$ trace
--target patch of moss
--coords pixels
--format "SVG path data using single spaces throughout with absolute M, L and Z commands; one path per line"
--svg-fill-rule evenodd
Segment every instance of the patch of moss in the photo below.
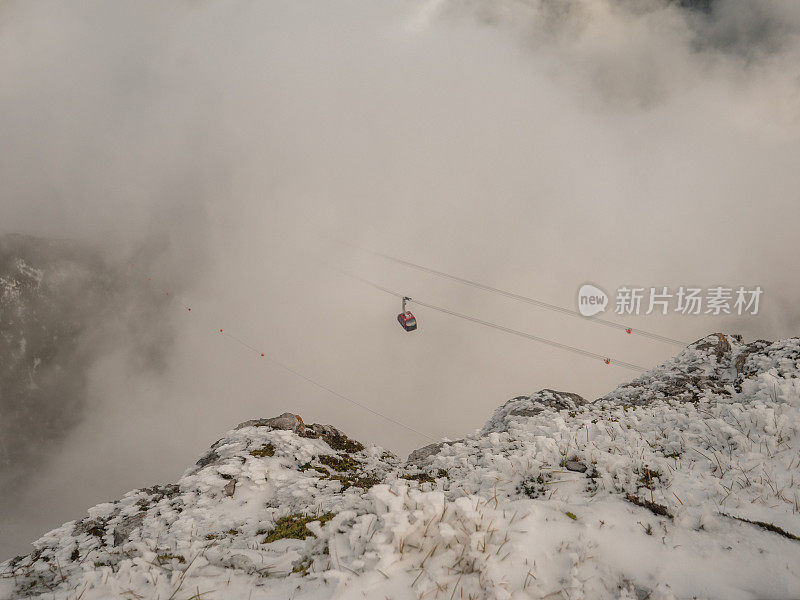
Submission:
M 567 517 L 573 520 L 577 520 L 578 518 L 575 514 L 569 511 L 568 511 L 565 513 Z
M 657 470 L 652 470 L 648 467 L 644 467 L 643 469 L 636 471 L 639 475 L 638 483 L 638 487 L 644 487 L 648 489 L 653 490 L 655 486 L 654 480 L 659 479 L 663 474 Z
M 307 462 L 299 467 L 299 471 L 303 472 L 310 469 L 318 472 L 324 475 L 324 476 L 328 476 L 329 474 L 328 470 L 322 467 L 317 466 L 313 465 L 309 462 Z
M 309 570 L 311 566 L 311 560 L 307 558 L 300 561 L 295 564 L 292 569 L 292 573 L 300 574 L 303 578 L 307 575 Z
M 264 444 L 261 448 L 250 451 L 249 455 L 261 458 L 274 456 L 275 450 L 274 446 L 271 444 Z
M 174 559 L 183 564 L 186 562 L 184 556 L 168 553 L 163 553 L 156 556 L 159 563 L 164 562 L 170 561 Z
M 337 451 L 342 451 L 348 453 L 354 453 L 364 450 L 364 446 L 360 442 L 350 439 L 344 435 L 331 435 L 325 434 L 320 437 L 332 448 Z
M 76 547 L 73 551 L 70 556 L 70 560 L 73 561 L 77 561 L 80 557 L 79 549 Z
M 437 472 L 437 477 L 442 478 L 448 478 L 449 474 L 447 470 L 442 468 L 439 468 Z
M 420 483 L 435 483 L 435 479 L 429 474 L 425 472 L 423 472 L 410 475 L 402 475 L 401 478 L 404 479 L 416 481 Z
M 347 455 L 321 455 L 317 459 L 324 467 L 307 462 L 299 467 L 299 471 L 314 470 L 321 474 L 324 479 L 339 481 L 342 486 L 342 491 L 354 486 L 365 490 L 381 482 L 378 478 L 360 471 L 362 464 L 358 461 Z
M 264 539 L 262 543 L 267 544 L 282 539 L 304 539 L 314 534 L 305 526 L 312 521 L 319 521 L 322 526 L 333 518 L 334 514 L 329 512 L 319 516 L 309 516 L 298 513 L 289 515 L 277 520 L 273 528 Z
M 360 467 L 360 463 L 351 457 L 346 455 L 341 457 L 330 455 L 322 455 L 318 457 L 318 461 L 322 464 L 338 472 L 352 471 L 356 470 Z
M 532 499 L 538 498 L 544 495 L 547 491 L 546 486 L 551 479 L 552 481 L 552 475 L 547 472 L 537 474 L 539 475 L 535 478 L 529 478 L 521 482 L 517 488 L 517 492 L 525 495 Z
M 355 475 L 351 476 L 341 475 L 332 475 L 329 479 L 339 481 L 342 485 L 342 491 L 344 491 L 351 487 L 359 487 L 366 490 L 381 482 L 376 476 L 366 475 L 359 476 Z

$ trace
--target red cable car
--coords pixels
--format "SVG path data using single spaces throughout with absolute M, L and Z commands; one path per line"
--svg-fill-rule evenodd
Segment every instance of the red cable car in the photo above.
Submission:
M 406 301 L 411 300 L 409 297 L 403 297 L 402 302 L 402 312 L 396 318 L 405 331 L 409 332 L 417 329 L 417 320 L 411 312 L 406 310 Z
M 397 318 L 402 327 L 407 331 L 412 331 L 417 329 L 417 325 L 416 320 L 412 313 L 407 311 L 408 312 L 398 314 Z

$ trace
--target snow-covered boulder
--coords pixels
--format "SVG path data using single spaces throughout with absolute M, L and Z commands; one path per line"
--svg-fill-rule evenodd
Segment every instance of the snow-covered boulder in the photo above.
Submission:
M 496 410 L 480 432 L 484 434 L 491 432 L 507 430 L 511 418 L 518 417 L 532 417 L 547 409 L 558 410 L 575 410 L 587 402 L 579 395 L 567 392 L 560 392 L 548 389 L 544 389 L 530 396 L 518 396 L 508 401 Z

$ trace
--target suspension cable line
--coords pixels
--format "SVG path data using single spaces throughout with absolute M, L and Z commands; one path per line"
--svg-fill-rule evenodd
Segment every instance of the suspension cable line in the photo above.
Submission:
M 237 336 L 220 327 L 219 334 L 234 341 L 244 348 L 264 358 L 275 365 L 338 398 L 346 401 L 386 421 L 403 428 L 433 442 L 438 442 L 439 438 L 434 437 L 355 400 L 346 396 L 291 367 L 266 354 L 259 349 Z M 131 270 L 145 276 L 149 282 L 152 278 L 141 271 L 132 262 Z M 180 301 L 189 313 L 193 309 L 184 301 Z M 169 296 L 169 290 L 163 290 L 164 294 Z
M 581 348 L 573 346 L 487 321 L 419 300 L 411 297 L 410 301 L 424 307 L 475 323 L 479 324 L 561 349 L 602 361 L 606 364 L 611 364 L 640 372 L 646 372 L 647 368 L 631 363 L 612 358 Z M 361 277 L 334 267 L 330 267 L 343 274 L 353 278 L 381 291 L 400 298 L 404 297 L 404 295 Z
M 293 368 L 277 360 L 273 357 L 266 355 L 256 348 L 234 335 L 220 329 L 220 333 L 238 343 L 245 348 L 259 354 L 277 366 L 336 397 L 346 401 L 387 421 L 434 442 L 438 442 L 440 440 L 429 435 L 357 401 L 352 399 L 321 383 Z
M 398 264 L 445 279 L 453 281 L 515 300 L 527 303 L 544 309 L 554 311 L 572 317 L 577 317 L 583 321 L 625 331 L 626 333 L 684 347 L 689 343 L 652 332 L 636 328 L 595 317 L 584 317 L 579 311 L 552 304 L 536 299 L 497 288 L 408 261 L 346 242 L 333 239 L 337 243 L 355 248 L 359 250 Z

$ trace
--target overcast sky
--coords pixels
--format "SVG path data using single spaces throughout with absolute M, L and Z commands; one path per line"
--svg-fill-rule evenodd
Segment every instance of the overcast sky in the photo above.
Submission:
M 677 347 L 582 322 L 420 273 L 331 241 L 341 240 L 572 309 L 578 287 L 589 280 L 612 293 L 621 285 L 763 287 L 759 317 L 638 316 L 630 324 L 688 342 L 720 329 L 749 339 L 797 336 L 800 127 L 800 5 L 794 0 L 720 0 L 710 16 L 647 0 L 355 2 L 214 0 L 133 2 L 8 0 L 0 5 L 0 231 L 79 239 L 99 246 L 114 265 L 142 255 L 156 285 L 176 291 L 170 315 L 172 344 L 159 375 L 131 369 L 129 341 L 122 337 L 85 367 L 90 373 L 86 418 L 47 464 L 33 468 L 22 500 L 4 508 L 0 524 L 0 558 L 19 552 L 40 533 L 130 489 L 174 480 L 224 431 L 244 420 L 292 411 L 403 455 L 429 441 L 326 393 L 220 334 L 220 327 L 306 376 L 435 438 L 462 436 L 481 426 L 492 410 L 509 398 L 548 387 L 596 398 L 637 374 L 418 307 L 419 331 L 405 335 L 395 320 L 400 301 L 335 270 L 340 268 L 428 302 L 647 367 L 675 354 Z

